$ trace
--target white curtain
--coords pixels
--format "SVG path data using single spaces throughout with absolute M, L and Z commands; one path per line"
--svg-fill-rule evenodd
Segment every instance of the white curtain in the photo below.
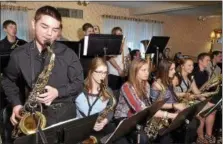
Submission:
M 23 10 L 18 10 L 4 9 L 0 9 L 1 11 L 1 36 L 0 38 L 3 39 L 6 35 L 3 29 L 3 22 L 6 20 L 12 20 L 16 22 L 17 26 L 17 37 L 24 40 L 29 41 L 29 27 L 28 16 L 28 12 Z
M 123 31 L 123 34 L 126 38 L 127 46 L 133 50 L 134 49 L 139 49 L 143 55 L 144 51 L 144 46 L 139 42 L 142 40 L 147 40 L 145 39 L 151 40 L 152 36 L 162 36 L 163 34 L 163 24 L 160 22 L 143 22 L 129 20 L 125 20 L 108 18 L 104 18 L 103 21 L 103 33 L 107 34 L 111 34 L 111 31 L 113 27 L 121 27 Z

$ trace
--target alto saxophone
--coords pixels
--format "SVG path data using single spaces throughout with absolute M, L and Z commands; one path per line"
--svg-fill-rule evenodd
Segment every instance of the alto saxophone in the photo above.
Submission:
M 26 135 L 27 135 L 35 133 L 39 125 L 40 126 L 42 130 L 46 125 L 46 119 L 44 115 L 42 113 L 42 104 L 38 102 L 36 98 L 37 98 L 39 94 L 41 94 L 45 92 L 45 87 L 47 84 L 52 70 L 54 66 L 55 56 L 51 48 L 51 44 L 50 42 L 46 42 L 45 44 L 47 48 L 48 52 L 48 56 L 50 57 L 50 61 L 48 65 L 44 67 L 43 71 L 40 74 L 34 86 L 34 87 L 28 97 L 28 99 L 25 103 L 22 109 L 21 108 L 21 113 L 22 117 L 17 126 L 16 125 L 12 133 L 12 137 L 15 138 L 19 136 L 22 133 Z M 40 111 L 37 111 L 37 108 L 40 108 Z
M 105 84 L 103 80 L 101 80 L 101 85 L 100 83 L 101 90 L 100 95 L 104 93 L 110 94 L 109 95 L 112 101 L 112 105 L 111 106 L 107 106 L 99 115 L 96 121 L 97 122 L 99 123 L 106 118 L 108 114 L 112 111 L 114 111 L 115 106 L 116 104 L 116 100 L 114 96 L 108 91 Z M 90 138 L 86 140 L 83 141 L 82 144 L 97 144 L 99 143 L 98 138 L 94 136 L 90 136 Z
M 150 120 L 147 120 L 146 125 L 144 129 L 144 130 L 146 133 L 150 141 L 152 141 L 156 139 L 158 135 L 159 131 L 160 130 L 169 126 L 169 123 L 168 118 L 164 117 L 162 118 L 154 117 Z M 163 96 L 165 95 L 166 91 L 166 90 L 164 87 L 163 89 L 157 100 L 160 100 L 164 98 Z
M 12 45 L 10 49 L 14 49 L 19 46 L 18 44 L 19 40 L 15 40 L 17 41 Z
M 222 80 L 222 76 L 220 75 L 213 74 L 213 76 L 206 82 L 205 82 L 199 90 L 202 92 L 203 92 L 209 89 L 210 88 L 220 85 L 220 84 Z

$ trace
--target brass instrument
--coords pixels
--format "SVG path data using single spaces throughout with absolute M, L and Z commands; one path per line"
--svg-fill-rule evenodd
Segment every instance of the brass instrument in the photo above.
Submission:
M 50 42 L 46 42 L 45 44 L 47 48 L 48 52 L 48 57 L 50 57 L 50 61 L 48 65 L 44 67 L 43 71 L 40 73 L 32 91 L 29 95 L 28 99 L 25 103 L 21 111 L 22 118 L 21 119 L 19 122 L 20 123 L 16 126 L 15 127 L 12 133 L 12 137 L 15 138 L 19 136 L 22 133 L 26 135 L 32 134 L 35 133 L 39 125 L 40 126 L 42 130 L 46 125 L 46 119 L 44 115 L 42 113 L 42 104 L 38 102 L 36 98 L 39 96 L 37 95 L 44 93 L 45 89 L 45 87 L 47 84 L 52 70 L 54 66 L 55 56 L 51 48 L 51 44 Z M 38 105 L 40 109 L 40 111 L 37 111 Z
M 124 44 L 125 46 L 125 35 L 123 38 L 121 47 L 122 57 L 123 70 L 124 76 L 128 76 L 129 70 L 128 72 L 131 62 L 130 55 L 126 56 L 125 55 Z
M 130 56 L 126 56 L 125 58 L 124 56 L 124 61 L 123 68 L 124 76 L 128 76 L 129 72 L 129 68 L 131 64 Z
M 191 84 L 189 89 L 185 92 L 186 94 L 180 99 L 180 103 L 183 103 L 187 106 L 191 106 L 195 104 L 195 99 L 191 99 L 190 96 L 192 93 L 191 94 L 192 88 L 192 84 Z M 194 80 L 194 76 L 192 76 L 191 78 L 192 82 Z
M 202 92 L 203 92 L 213 87 L 220 85 L 220 84 L 222 80 L 222 76 L 220 75 L 213 74 L 213 76 L 206 82 L 205 82 L 199 90 Z
M 114 111 L 115 106 L 116 104 L 116 100 L 114 96 L 109 92 L 103 80 L 101 80 L 100 86 L 101 88 L 100 96 L 101 95 L 105 93 L 109 94 L 110 97 L 112 101 L 112 105 L 110 107 L 110 105 L 105 108 L 99 115 L 96 121 L 96 122 L 100 123 L 102 120 L 106 118 L 109 113 L 109 112 Z M 88 139 L 83 141 L 82 144 L 97 144 L 99 143 L 97 138 L 94 136 L 90 136 L 90 138 Z
M 149 53 L 151 54 L 145 54 L 145 60 L 148 62 L 150 71 L 151 73 L 154 69 L 153 62 L 153 59 L 155 55 L 154 53 Z M 148 40 L 142 40 L 141 43 L 143 44 L 145 52 L 147 51 L 150 41 Z
M 150 141 L 151 140 L 155 140 L 158 135 L 159 131 L 160 130 L 169 126 L 169 122 L 167 117 L 161 117 L 163 118 L 158 117 L 154 117 L 150 120 L 147 120 L 146 125 L 144 129 L 144 130 L 146 133 Z M 163 96 L 166 94 L 166 90 L 163 86 L 163 89 L 157 100 L 160 100 L 164 98 Z
M 211 92 L 206 92 L 198 95 L 208 98 L 206 97 L 208 97 L 218 94 L 220 89 L 220 86 L 218 85 L 215 91 Z
M 18 44 L 19 40 L 16 40 L 15 44 L 12 45 L 10 49 L 14 49 L 19 46 Z

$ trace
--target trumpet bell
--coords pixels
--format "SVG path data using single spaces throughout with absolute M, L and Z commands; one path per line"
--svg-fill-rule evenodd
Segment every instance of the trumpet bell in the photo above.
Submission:
M 40 125 L 41 129 L 45 128 L 46 124 L 46 119 L 45 117 L 42 113 L 38 112 L 34 113 L 36 114 L 27 113 L 26 112 L 20 121 L 19 126 L 19 127 L 22 132 L 27 135 L 33 134 L 36 133 L 38 122 L 35 121 L 38 120 L 36 121 L 40 120 Z

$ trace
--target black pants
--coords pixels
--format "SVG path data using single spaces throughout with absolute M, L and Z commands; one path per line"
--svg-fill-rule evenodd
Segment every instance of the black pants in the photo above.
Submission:
M 185 144 L 189 144 L 194 142 L 196 141 L 197 133 L 197 128 L 198 128 L 200 123 L 198 119 L 196 118 L 192 119 L 192 120 L 187 126 L 185 132 L 185 138 L 184 142 Z
M 127 136 L 129 140 L 130 141 L 135 144 L 139 143 L 137 142 L 139 141 L 140 144 L 149 144 L 149 140 L 148 137 L 144 131 L 139 131 L 141 132 L 137 133 L 137 131 L 135 130 L 133 131 Z M 138 140 L 138 135 L 139 134 L 139 135 L 140 136 Z
M 52 105 L 48 107 L 43 110 L 43 113 L 46 117 L 47 122 L 47 126 L 49 126 L 57 123 L 63 121 L 77 117 L 76 116 L 76 108 L 74 103 L 72 102 L 68 102 L 66 103 L 62 103 L 52 104 Z

